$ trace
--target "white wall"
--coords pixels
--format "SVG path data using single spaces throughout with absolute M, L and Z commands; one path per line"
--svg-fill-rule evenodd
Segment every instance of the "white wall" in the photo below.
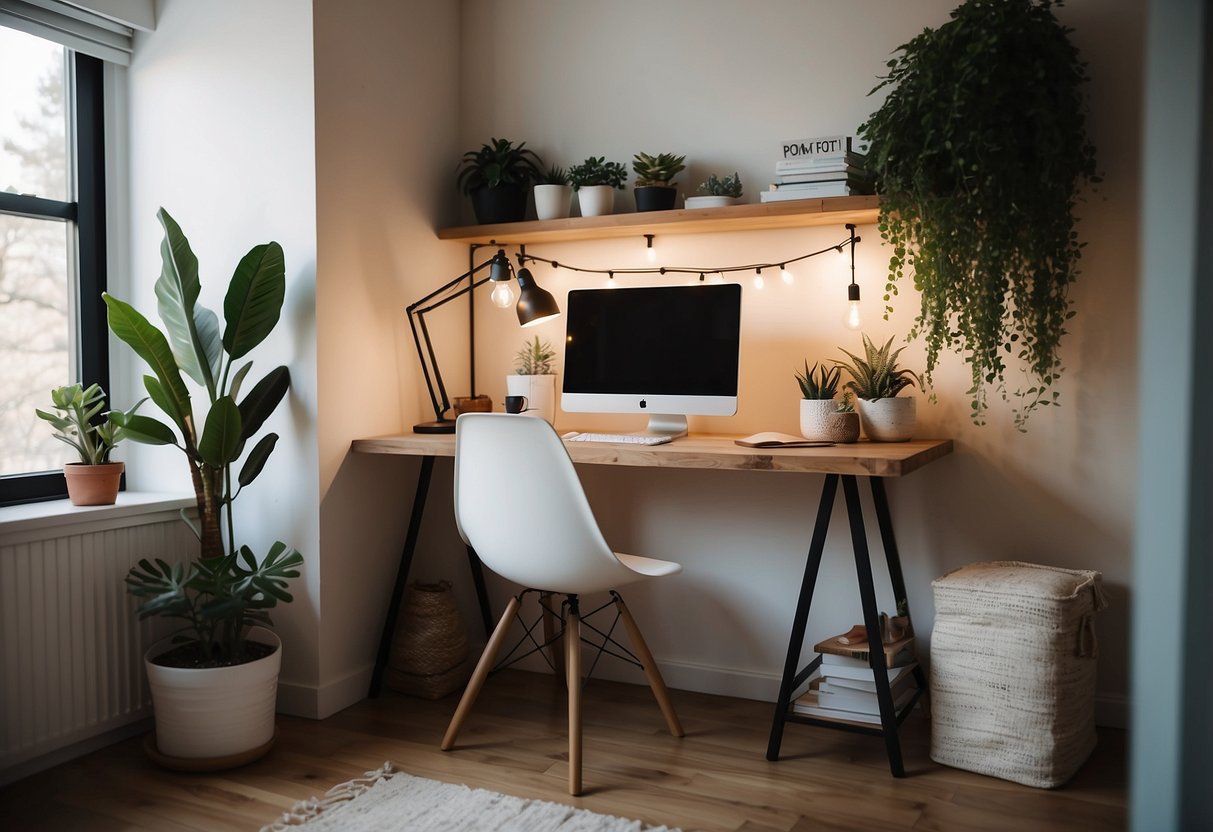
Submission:
M 596 154 L 627 163 L 636 151 L 686 153 L 690 169 L 679 181 L 687 193 L 710 172 L 740 171 L 750 201 L 767 183 L 782 139 L 852 131 L 879 103 L 867 95 L 892 51 L 924 27 L 943 24 L 955 2 L 829 4 L 776 0 L 744 5 L 718 0 L 595 3 L 588 0 L 464 0 L 461 150 L 494 136 L 526 141 L 548 161 L 567 165 Z M 1121 722 L 1126 683 L 1136 413 L 1135 330 L 1142 3 L 1075 0 L 1058 11 L 1090 67 L 1092 108 L 1090 128 L 1106 182 L 1080 206 L 1080 233 L 1088 243 L 1072 295 L 1078 314 L 1063 345 L 1062 406 L 1035 415 L 1025 436 L 1013 430 L 1008 407 L 996 401 L 988 426 L 976 429 L 968 420 L 967 367 L 950 354 L 936 372 L 937 405 L 919 398 L 921 434 L 955 438 L 955 455 L 889 487 L 912 608 L 920 633 L 929 632 L 933 616 L 930 580 L 974 560 L 1013 559 L 1103 571 L 1113 606 L 1099 621 L 1101 718 Z M 680 577 L 634 591 L 637 614 L 652 632 L 652 647 L 675 685 L 769 696 L 780 668 L 820 481 L 819 477 L 584 468 L 581 472 L 609 538 L 620 549 L 680 560 L 686 569 Z M 798 393 L 791 373 L 802 361 L 835 358 L 838 346 L 858 347 L 858 337 L 842 328 L 847 275 L 842 258 L 822 257 L 799 268 L 795 287 L 746 288 L 741 406 L 733 419 L 693 419 L 692 430 L 746 433 L 759 430 L 796 431 Z M 846 235 L 841 228 L 657 238 L 662 262 L 672 265 L 780 260 L 834 243 Z M 810 621 L 809 643 L 860 620 L 849 541 L 837 511 L 823 566 L 820 593 Z M 905 336 L 916 311 L 916 295 L 907 281 L 887 323 L 878 315 L 887 258 L 875 226 L 866 226 L 856 259 L 871 337 Z M 500 403 L 511 356 L 524 339 L 514 324 L 481 298 L 476 369 L 486 391 Z M 643 240 L 530 246 L 531 253 L 594 267 L 640 265 Z M 557 295 L 593 281 L 541 266 L 535 275 Z M 591 418 L 561 414 L 557 427 L 641 426 L 637 417 Z M 910 366 L 921 368 L 925 349 L 917 342 L 903 353 Z M 559 345 L 562 331 L 557 322 L 537 333 Z M 618 195 L 619 210 L 631 210 L 630 191 Z M 444 567 L 458 581 L 460 561 Z
M 265 425 L 282 437 L 262 476 L 236 502 L 237 537 L 262 554 L 276 538 L 295 546 L 305 555 L 305 574 L 293 583 L 297 602 L 277 609 L 273 616 L 285 644 L 282 683 L 285 708 L 306 711 L 307 691 L 315 687 L 318 663 L 317 627 L 320 613 L 315 329 L 316 211 L 312 26 L 311 5 L 282 0 L 250 4 L 232 0 L 203 3 L 161 0 L 154 32 L 137 34 L 135 54 L 128 74 L 129 110 L 130 273 L 113 275 L 110 290 L 156 320 L 153 286 L 160 270 L 158 208 L 163 206 L 178 220 L 200 262 L 201 302 L 222 315 L 223 296 L 236 263 L 253 245 L 276 239 L 285 250 L 287 289 L 282 320 L 273 335 L 249 356 L 256 361 L 249 383 L 280 363 L 291 367 L 290 396 Z M 190 490 L 187 468 L 176 450 L 131 445 L 127 450 L 129 484 L 140 490 Z M 117 402 L 143 396 L 140 379 L 146 370 L 124 345 L 111 351 Z M 195 412 L 201 412 L 206 393 L 195 396 Z

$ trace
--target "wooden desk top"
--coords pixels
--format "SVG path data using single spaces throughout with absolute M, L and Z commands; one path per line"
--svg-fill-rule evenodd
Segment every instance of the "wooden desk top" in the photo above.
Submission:
M 952 452 L 953 440 L 927 439 L 896 443 L 862 442 L 816 448 L 762 449 L 743 447 L 733 443 L 737 436 L 694 434 L 663 445 L 647 446 L 578 442 L 565 444 L 574 463 L 653 467 L 736 470 L 752 470 L 890 477 L 902 476 Z M 455 435 L 420 435 L 411 433 L 353 440 L 352 450 L 357 453 L 417 456 L 455 456 Z

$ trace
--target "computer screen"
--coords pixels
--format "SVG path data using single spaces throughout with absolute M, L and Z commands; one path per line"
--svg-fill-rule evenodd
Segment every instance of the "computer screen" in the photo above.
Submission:
M 733 415 L 737 408 L 741 307 L 741 286 L 737 284 L 702 284 L 686 286 L 570 290 L 566 310 L 566 340 L 561 408 L 569 412 L 638 413 L 650 415 L 649 431 L 685 435 L 687 415 Z

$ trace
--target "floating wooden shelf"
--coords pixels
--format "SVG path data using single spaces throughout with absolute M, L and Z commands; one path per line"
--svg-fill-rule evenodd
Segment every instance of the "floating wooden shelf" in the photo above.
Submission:
M 718 208 L 673 210 L 639 213 L 625 213 L 594 217 L 575 217 L 566 219 L 445 228 L 438 231 L 438 239 L 466 243 L 509 245 L 626 237 L 647 234 L 688 234 L 852 224 L 860 225 L 876 223 L 879 211 L 879 199 L 875 196 L 823 198 L 728 206 Z

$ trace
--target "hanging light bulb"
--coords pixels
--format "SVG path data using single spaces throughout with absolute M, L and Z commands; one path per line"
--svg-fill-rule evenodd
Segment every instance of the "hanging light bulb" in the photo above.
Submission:
M 858 284 L 853 283 L 848 286 L 848 308 L 844 320 L 845 325 L 849 330 L 857 331 L 861 329 L 862 325 L 860 302 L 860 288 Z
M 618 284 L 615 280 L 613 271 L 608 271 L 608 281 L 607 288 L 613 289 L 618 287 Z
M 780 264 L 780 275 L 782 280 L 785 285 L 791 285 L 794 283 L 795 275 L 787 268 L 786 264 Z
M 498 281 L 495 285 L 490 296 L 493 303 L 496 307 L 504 309 L 513 305 L 515 301 L 514 293 L 510 281 Z
M 763 277 L 761 268 L 757 268 L 753 282 L 754 288 L 760 290 L 765 286 L 765 281 Z
M 645 234 L 644 236 L 646 240 L 646 258 L 649 263 L 656 263 L 657 255 L 654 245 L 654 241 L 655 235 L 651 234 Z

